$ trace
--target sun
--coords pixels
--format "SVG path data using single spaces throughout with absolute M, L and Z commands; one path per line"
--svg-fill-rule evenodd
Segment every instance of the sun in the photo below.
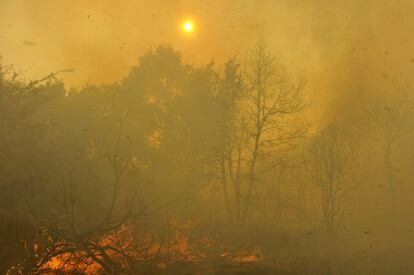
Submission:
M 194 23 L 192 21 L 188 20 L 183 22 L 182 27 L 183 31 L 187 33 L 192 33 L 194 30 Z

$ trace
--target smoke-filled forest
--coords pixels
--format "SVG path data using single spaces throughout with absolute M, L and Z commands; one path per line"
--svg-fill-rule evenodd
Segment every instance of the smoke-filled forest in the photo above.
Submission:
M 163 0 L 145 1 L 70 1 L 0 0 L 0 274 L 327 274 L 414 274 L 414 87 L 412 81 L 414 70 L 414 4 L 410 1 L 309 1 L 231 0 L 215 1 Z

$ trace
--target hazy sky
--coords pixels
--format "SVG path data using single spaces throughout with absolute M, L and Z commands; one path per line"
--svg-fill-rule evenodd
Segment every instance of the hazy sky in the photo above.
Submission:
M 70 84 L 88 81 L 101 83 L 114 81 L 124 76 L 130 67 L 135 64 L 141 54 L 152 46 L 164 42 L 169 43 L 182 52 L 187 61 L 197 63 L 207 63 L 213 58 L 219 62 L 230 56 L 243 53 L 260 35 L 266 37 L 270 44 L 280 51 L 286 65 L 307 80 L 309 92 L 318 96 L 318 104 L 324 108 L 332 104 L 332 100 L 342 100 L 348 90 L 374 89 L 375 85 L 386 87 L 389 83 L 402 77 L 409 78 L 414 71 L 414 0 L 349 0 L 345 1 L 311 0 L 211 0 L 207 1 L 183 0 L 115 0 L 0 0 L 0 54 L 6 64 L 14 64 L 17 69 L 25 70 L 30 77 L 37 77 L 59 69 L 74 68 L 75 72 L 65 76 L 66 82 Z M 180 31 L 180 24 L 187 16 L 194 19 L 198 31 L 189 37 Z M 333 92 L 342 96 L 329 97 Z

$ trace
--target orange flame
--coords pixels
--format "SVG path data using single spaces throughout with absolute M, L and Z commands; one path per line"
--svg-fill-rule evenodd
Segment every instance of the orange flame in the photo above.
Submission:
M 165 269 L 168 265 L 181 262 L 196 263 L 208 258 L 209 256 L 221 258 L 227 261 L 235 263 L 256 263 L 263 260 L 263 255 L 260 249 L 254 249 L 250 251 L 233 251 L 226 248 L 222 245 L 208 237 L 202 237 L 197 240 L 191 238 L 194 227 L 194 223 L 190 221 L 180 222 L 174 220 L 170 222 L 170 233 L 166 241 L 154 234 L 149 233 L 141 234 L 136 234 L 131 226 L 123 226 L 117 231 L 106 235 L 96 242 L 99 247 L 108 248 L 113 248 L 106 250 L 107 255 L 115 262 L 126 268 L 128 264 L 124 257 L 126 256 L 138 263 L 145 263 L 150 261 L 154 263 L 154 268 Z M 80 272 L 84 274 L 96 274 L 103 270 L 101 266 L 97 263 L 88 255 L 86 251 L 80 252 L 65 252 L 51 258 L 45 263 L 41 265 L 41 271 L 52 274 L 57 271 L 67 273 Z M 212 246 L 214 251 L 223 251 L 217 255 L 210 255 Z

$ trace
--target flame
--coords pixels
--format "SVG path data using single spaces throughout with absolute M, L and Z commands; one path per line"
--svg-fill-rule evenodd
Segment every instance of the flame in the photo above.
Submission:
M 167 240 L 153 233 L 143 233 L 137 234 L 133 226 L 124 225 L 119 229 L 103 236 L 94 242 L 100 247 L 105 248 L 107 255 L 115 262 L 127 270 L 129 261 L 125 259 L 125 255 L 137 263 L 147 264 L 152 263 L 154 268 L 161 270 L 166 269 L 170 264 L 185 263 L 191 263 L 196 264 L 211 257 L 216 259 L 220 258 L 231 263 L 239 264 L 242 263 L 248 264 L 257 263 L 263 260 L 263 252 L 259 249 L 243 250 L 239 251 L 226 248 L 224 245 L 210 237 L 205 237 L 194 238 L 193 232 L 195 228 L 195 224 L 191 221 L 180 221 L 174 218 L 170 223 L 170 230 Z M 40 263 L 40 269 L 44 274 L 69 273 L 96 274 L 102 272 L 102 267 L 89 256 L 87 252 L 80 249 L 75 252 L 63 252 L 50 258 L 44 263 Z M 69 245 L 62 243 L 57 245 L 63 249 Z M 102 256 L 97 255 L 97 259 L 102 259 Z M 75 244 L 70 244 L 72 248 Z
M 226 253 L 221 254 L 221 257 L 228 259 L 234 262 L 243 263 L 256 263 L 262 260 L 263 259 L 263 255 L 260 249 L 255 249 L 251 251 L 237 251 L 232 253 L 228 251 L 224 252 Z

